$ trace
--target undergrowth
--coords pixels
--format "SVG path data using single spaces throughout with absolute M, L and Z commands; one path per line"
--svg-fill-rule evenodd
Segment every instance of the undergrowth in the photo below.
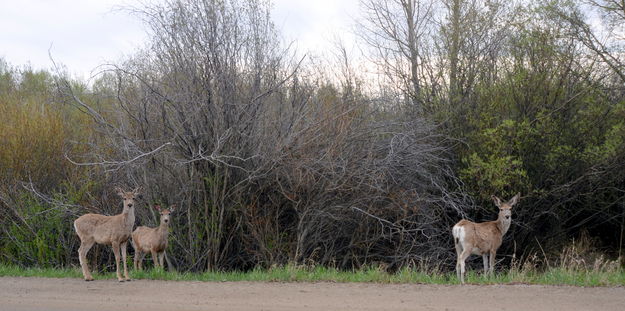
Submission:
M 404 268 L 392 273 L 387 272 L 387 266 L 383 264 L 374 265 L 350 271 L 316 265 L 302 265 L 288 264 L 267 269 L 257 268 L 250 271 L 218 271 L 198 273 L 167 271 L 161 268 L 148 269 L 139 271 L 130 270 L 131 279 L 148 280 L 225 282 L 247 281 L 258 282 L 326 282 L 349 283 L 356 282 L 367 283 L 408 284 L 435 284 L 446 285 L 459 284 L 455 271 L 444 271 L 439 267 L 425 264 L 410 268 Z M 485 285 L 500 284 L 526 284 L 588 286 L 625 286 L 625 270 L 621 264 L 622 259 L 610 260 L 595 247 L 596 243 L 586 235 L 582 235 L 580 239 L 573 241 L 563 248 L 559 255 L 548 259 L 546 254 L 529 256 L 523 260 L 513 259 L 510 267 L 499 271 L 491 275 L 486 275 L 480 270 L 469 269 L 464 280 L 469 284 Z M 7 264 L 0 264 L 0 277 L 38 277 L 61 278 L 82 278 L 80 268 L 54 268 L 42 267 L 28 268 Z M 93 273 L 95 280 L 116 280 L 115 272 Z
M 226 272 L 213 272 L 195 273 L 168 271 L 157 269 L 130 272 L 131 278 L 136 279 L 179 281 L 206 281 L 210 282 L 237 281 L 283 282 L 329 282 L 346 283 L 353 282 L 403 284 L 459 284 L 454 272 L 420 271 L 406 268 L 394 273 L 388 273 L 378 268 L 367 268 L 354 271 L 341 271 L 333 268 L 321 267 L 307 267 L 289 265 L 268 269 L 257 269 L 245 272 L 234 271 Z M 468 271 L 466 277 L 467 283 L 484 285 L 491 284 L 531 284 L 554 285 L 591 286 L 625 286 L 625 272 L 622 268 L 615 271 L 569 269 L 561 267 L 554 267 L 541 272 L 534 270 L 525 271 L 512 269 L 492 275 L 485 275 L 478 271 Z M 75 278 L 82 278 L 80 269 L 28 268 L 0 265 L 0 276 L 27 277 Z M 115 279 L 114 272 L 93 274 L 96 280 Z

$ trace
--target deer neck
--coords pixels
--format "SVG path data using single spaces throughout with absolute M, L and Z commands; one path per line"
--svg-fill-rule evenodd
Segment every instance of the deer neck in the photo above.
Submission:
M 500 214 L 496 222 L 497 226 L 497 227 L 500 231 L 502 235 L 502 236 L 506 234 L 511 224 L 511 219 L 507 219 L 507 220 Z
M 160 235 L 165 236 L 168 234 L 168 225 L 167 223 L 161 222 L 158 229 Z
M 135 218 L 134 207 L 130 207 L 124 206 L 123 212 L 122 213 L 122 217 L 124 225 L 127 229 L 128 227 L 131 232 L 135 222 Z

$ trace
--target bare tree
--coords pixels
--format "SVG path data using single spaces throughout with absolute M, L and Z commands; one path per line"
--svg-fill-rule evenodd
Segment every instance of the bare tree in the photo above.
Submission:
M 437 54 L 442 56 L 436 66 L 444 71 L 439 74 L 447 81 L 442 86 L 448 91 L 441 94 L 442 98 L 436 109 L 439 115 L 447 116 L 451 122 L 450 127 L 462 127 L 466 122 L 467 112 L 476 108 L 475 88 L 479 84 L 490 84 L 497 80 L 498 69 L 501 65 L 501 56 L 505 54 L 506 40 L 511 34 L 511 26 L 517 19 L 513 10 L 514 4 L 509 1 L 448 0 L 444 1 L 436 16 L 440 26 L 434 40 L 435 50 Z
M 621 81 L 625 81 L 625 64 L 619 52 L 623 46 L 622 30 L 625 19 L 625 5 L 622 1 L 610 0 L 592 0 L 585 3 L 578 3 L 574 2 L 568 5 L 552 6 L 552 12 L 565 21 L 571 26 L 569 35 L 578 40 L 602 60 Z M 595 20 L 594 26 L 590 23 L 588 14 L 583 13 L 587 11 L 593 12 L 592 8 L 596 9 L 595 13 L 599 14 L 600 18 Z
M 361 5 L 364 12 L 364 19 L 359 24 L 358 34 L 371 49 L 372 53 L 370 59 L 389 80 L 391 85 L 409 97 L 411 103 L 417 111 L 423 111 L 423 105 L 431 100 L 432 96 L 431 87 L 438 82 L 431 64 L 431 47 L 432 33 L 434 29 L 433 16 L 435 5 L 435 1 L 409 0 L 362 0 Z
M 360 92 L 361 87 L 343 52 L 344 69 L 341 88 L 312 78 L 304 60 L 295 58 L 289 50 L 280 48 L 275 30 L 270 20 L 268 3 L 263 1 L 188 1 L 164 1 L 136 11 L 152 29 L 153 38 L 150 48 L 124 64 L 111 66 L 103 78 L 101 98 L 115 98 L 113 106 L 104 112 L 72 96 L 73 101 L 95 120 L 102 135 L 101 142 L 82 160 L 68 155 L 76 164 L 97 166 L 151 185 L 145 198 L 152 202 L 180 202 L 180 216 L 172 220 L 171 252 L 176 265 L 188 270 L 247 268 L 257 265 L 269 266 L 288 262 L 334 264 L 343 267 L 356 267 L 378 259 L 398 268 L 432 256 L 452 262 L 447 232 L 452 223 L 451 215 L 462 214 L 468 203 L 463 194 L 450 191 L 447 185 L 457 182 L 451 169 L 446 137 L 437 134 L 432 123 L 398 108 L 396 96 L 369 99 Z M 418 78 L 405 80 L 416 100 L 422 86 Z M 417 42 L 422 34 L 416 32 L 411 36 L 414 59 L 422 60 Z M 423 8 L 411 2 L 406 15 L 421 17 Z M 136 217 L 144 219 L 154 216 L 141 210 Z M 414 75 L 423 75 L 418 65 Z

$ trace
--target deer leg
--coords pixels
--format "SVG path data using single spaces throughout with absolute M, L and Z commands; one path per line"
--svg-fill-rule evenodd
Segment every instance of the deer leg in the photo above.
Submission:
M 484 253 L 482 254 L 483 260 L 484 270 L 484 274 L 487 274 L 489 271 L 488 257 L 488 253 Z
M 124 277 L 125 281 L 130 281 L 127 268 L 127 241 L 120 244 L 123 264 L 124 272 Z
M 147 253 L 140 252 L 140 256 L 138 266 L 139 264 L 139 270 L 143 270 L 143 261 Z
M 134 250 L 133 265 L 133 270 L 135 270 L 135 272 L 138 268 L 138 259 L 140 255 L 140 251 L 137 247 L 135 242 L 133 238 L 131 241 L 131 244 Z
M 165 251 L 161 252 L 158 256 L 159 256 L 159 263 L 162 269 L 163 268 L 164 270 L 164 261 Z
M 459 258 L 460 264 L 460 275 L 461 283 L 464 284 L 465 266 L 465 262 L 467 258 L 471 255 L 470 249 L 472 248 L 468 247 L 466 248 L 464 248 Z
M 462 251 L 462 247 L 460 243 L 455 243 L 455 246 L 457 255 L 457 259 L 456 270 L 458 279 L 461 279 L 460 270 L 461 269 L 460 264 L 460 259 Z
M 117 278 L 119 282 L 123 282 L 125 280 L 121 277 L 120 268 L 119 270 L 120 262 L 120 246 L 118 242 L 114 242 L 111 244 L 112 246 L 115 258 L 116 266 L 116 272 Z
M 496 252 L 495 250 L 494 250 L 490 252 L 490 264 L 489 271 L 491 274 L 494 273 L 495 262 Z
M 135 248 L 135 252 L 134 256 L 133 261 L 134 270 L 138 270 L 138 265 L 139 259 L 141 256 L 141 252 Z
M 154 266 L 155 268 L 159 266 L 158 255 L 156 251 L 154 250 L 151 251 L 151 252 L 154 264 Z
M 78 251 L 79 253 L 79 259 L 81 266 L 82 271 L 85 281 L 93 281 L 93 278 L 89 270 L 87 258 L 87 254 L 91 247 L 93 246 L 94 242 L 93 240 L 88 240 L 84 241 L 81 241 L 81 244 Z

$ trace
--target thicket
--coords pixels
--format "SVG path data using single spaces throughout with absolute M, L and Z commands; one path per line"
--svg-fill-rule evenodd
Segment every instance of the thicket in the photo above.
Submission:
M 499 253 L 504 262 L 530 260 L 536 254 L 556 258 L 572 239 L 589 233 L 599 250 L 612 257 L 621 256 L 625 223 L 625 131 L 624 70 L 617 31 L 622 19 L 619 2 L 602 1 L 596 6 L 569 1 L 509 3 L 505 1 L 362 1 L 363 14 L 358 30 L 368 62 L 377 65 L 376 73 L 364 73 L 344 46 L 330 57 L 314 58 L 286 48 L 270 18 L 271 3 L 263 1 L 170 1 L 133 10 L 145 22 L 151 35 L 150 46 L 119 64 L 106 66 L 91 85 L 71 79 L 60 70 L 50 72 L 0 65 L 0 261 L 11 265 L 68 267 L 77 264 L 77 237 L 72 230 L 73 219 L 89 211 L 112 215 L 122 210 L 112 187 L 144 187 L 142 202 L 136 209 L 138 225 L 156 225 L 159 217 L 150 206 L 174 204 L 180 206 L 173 219 L 168 260 L 177 270 L 191 271 L 264 268 L 288 264 L 321 265 L 343 269 L 382 264 L 390 269 L 431 266 L 453 268 L 455 257 L 449 228 L 463 216 L 478 222 L 495 218 L 496 209 L 489 199 L 492 193 L 504 198 L 520 191 L 523 198 L 513 214 L 513 224 Z M 99 268 L 111 266 L 112 256 L 107 248 L 97 247 L 89 255 Z M 588 23 L 590 13 L 598 15 L 604 27 L 599 32 Z

